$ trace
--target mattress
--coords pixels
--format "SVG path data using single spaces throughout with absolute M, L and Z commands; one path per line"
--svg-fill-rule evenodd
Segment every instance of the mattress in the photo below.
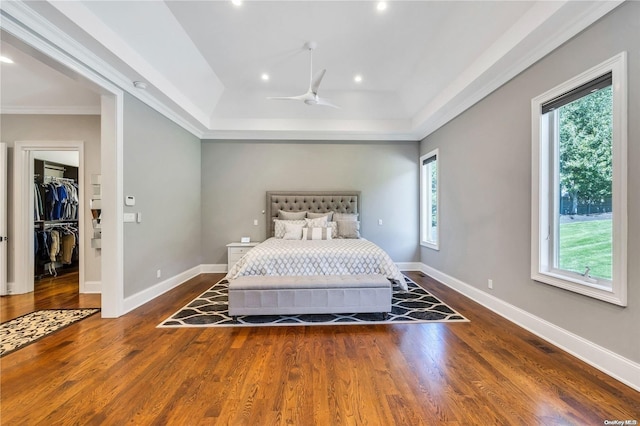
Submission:
M 251 250 L 234 265 L 228 273 L 226 279 L 231 280 L 241 276 L 261 275 L 268 276 L 345 275 L 380 274 L 390 279 L 403 290 L 407 291 L 407 285 L 403 275 L 385 251 L 374 243 L 364 239 L 306 240 L 287 240 L 275 238 L 269 238 Z

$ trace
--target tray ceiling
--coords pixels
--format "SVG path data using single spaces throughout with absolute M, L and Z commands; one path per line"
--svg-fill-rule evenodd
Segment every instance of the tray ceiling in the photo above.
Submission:
M 245 1 L 238 7 L 230 1 L 40 1 L 21 3 L 96 58 L 131 85 L 122 88 L 136 94 L 133 81 L 147 82 L 145 97 L 161 104 L 203 138 L 368 139 L 396 139 L 419 140 L 452 118 L 616 6 L 617 2 L 521 1 L 390 1 L 384 11 L 377 10 L 377 1 Z M 11 71 L 12 64 L 2 64 L 2 111 L 16 111 L 59 104 L 60 110 L 99 106 L 95 93 L 85 87 L 73 88 L 73 79 L 35 61 L 4 42 L 2 49 L 17 56 L 29 73 Z M 311 39 L 319 44 L 313 55 L 314 70 L 327 69 L 319 94 L 342 108 L 334 109 L 296 102 L 267 100 L 268 96 L 287 96 L 305 93 L 309 84 L 309 56 L 302 46 Z M 11 15 L 14 6 L 3 4 L 3 13 Z M 53 72 L 50 80 L 43 74 L 46 70 Z M 361 82 L 353 81 L 356 75 L 363 77 Z M 73 98 L 60 93 L 74 93 Z

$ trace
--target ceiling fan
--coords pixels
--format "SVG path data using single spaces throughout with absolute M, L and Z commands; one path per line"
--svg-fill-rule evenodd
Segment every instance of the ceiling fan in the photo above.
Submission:
M 340 109 L 340 107 L 331 103 L 327 99 L 318 97 L 318 89 L 323 78 L 326 72 L 326 68 L 320 71 L 313 77 L 313 51 L 317 46 L 317 42 L 310 41 L 304 44 L 304 48 L 310 52 L 310 84 L 306 93 L 302 95 L 285 97 L 269 97 L 266 99 L 275 100 L 295 100 L 302 101 L 308 105 L 318 105 L 331 107 Z

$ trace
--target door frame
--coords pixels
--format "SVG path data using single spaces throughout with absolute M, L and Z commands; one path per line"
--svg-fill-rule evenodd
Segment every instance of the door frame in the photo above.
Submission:
M 86 293 L 85 282 L 85 224 L 85 210 L 86 204 L 84 187 L 85 183 L 84 160 L 84 141 L 16 141 L 14 145 L 14 219 L 15 239 L 14 243 L 15 255 L 14 260 L 15 282 L 12 290 L 12 294 L 28 293 L 34 291 L 34 200 L 33 196 L 34 190 L 34 176 L 33 151 L 77 151 L 79 155 L 78 177 L 78 188 L 80 196 L 80 204 L 78 212 L 79 240 L 79 293 Z
M 8 234 L 7 223 L 7 217 L 8 209 L 7 204 L 8 182 L 8 158 L 7 160 L 8 151 L 7 144 L 0 142 L 0 240 L 0 295 L 4 295 L 8 294 L 8 286 L 7 281 L 8 261 L 7 257 L 8 253 L 8 245 L 6 238 Z
M 101 144 L 102 208 L 101 291 L 101 317 L 114 318 L 124 315 L 124 259 L 123 212 L 124 208 L 123 195 L 123 157 L 124 135 L 123 127 L 124 113 L 124 90 L 119 86 L 99 72 L 103 67 L 88 50 L 79 49 L 78 45 L 47 21 L 36 14 L 22 2 L 4 2 L 1 8 L 9 13 L 3 16 L 2 29 L 38 53 L 63 65 L 77 74 L 80 80 L 94 88 L 101 94 Z

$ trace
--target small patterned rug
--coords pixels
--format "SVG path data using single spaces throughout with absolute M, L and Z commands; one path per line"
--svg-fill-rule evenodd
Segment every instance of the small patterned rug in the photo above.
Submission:
M 385 318 L 378 313 L 340 314 L 266 315 L 262 316 L 253 315 L 239 316 L 235 319 L 228 315 L 228 282 L 223 279 L 156 327 L 163 328 L 192 327 L 210 327 L 275 326 L 353 324 L 384 324 L 407 323 L 448 322 L 468 322 L 467 319 L 429 293 L 410 279 L 405 277 L 409 288 L 408 293 L 394 288 L 392 300 L 392 312 Z
M 4 356 L 26 346 L 76 322 L 86 318 L 100 311 L 98 308 L 88 308 L 84 309 L 49 309 L 36 311 L 10 320 L 0 324 L 0 357 Z

